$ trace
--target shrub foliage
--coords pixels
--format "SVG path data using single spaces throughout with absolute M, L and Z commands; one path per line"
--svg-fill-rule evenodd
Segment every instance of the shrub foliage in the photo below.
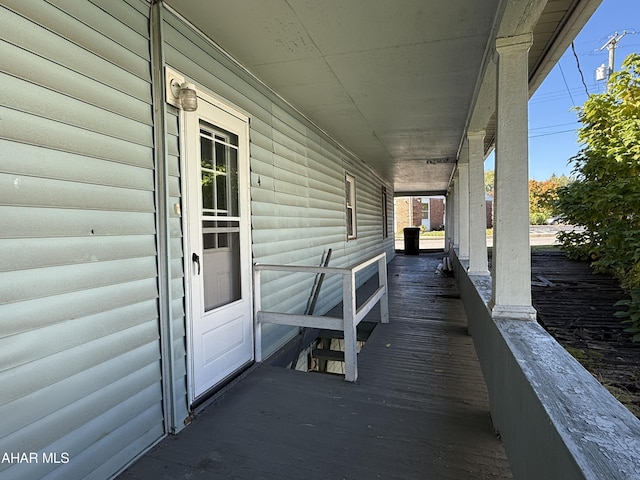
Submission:
M 640 55 L 632 54 L 626 58 L 620 71 L 613 74 L 609 82 L 607 93 L 591 95 L 582 107 L 578 108 L 578 118 L 582 125 L 577 136 L 584 146 L 577 155 L 571 159 L 575 181 L 559 189 L 555 206 L 567 222 L 583 228 L 579 230 L 560 234 L 559 239 L 570 257 L 590 260 L 595 269 L 613 274 L 630 293 L 630 299 L 619 304 L 628 307 L 626 311 L 617 313 L 630 325 L 628 330 L 634 335 L 634 340 L 640 341 Z

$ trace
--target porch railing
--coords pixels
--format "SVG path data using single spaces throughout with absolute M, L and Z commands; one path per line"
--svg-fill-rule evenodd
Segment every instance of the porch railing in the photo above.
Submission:
M 256 263 L 254 267 L 254 297 L 256 356 L 256 361 L 262 361 L 261 338 L 261 326 L 265 323 L 344 331 L 345 380 L 352 382 L 356 381 L 358 375 L 357 368 L 357 337 L 356 330 L 357 326 L 372 308 L 379 302 L 381 323 L 389 323 L 387 284 L 386 253 L 382 253 L 349 268 L 277 265 Z M 285 313 L 262 310 L 261 289 L 261 271 L 278 271 L 294 273 L 299 272 L 314 274 L 343 275 L 343 318 Z M 360 307 L 356 309 L 356 288 L 355 279 L 356 273 L 375 263 L 378 267 L 378 287 L 373 293 Z

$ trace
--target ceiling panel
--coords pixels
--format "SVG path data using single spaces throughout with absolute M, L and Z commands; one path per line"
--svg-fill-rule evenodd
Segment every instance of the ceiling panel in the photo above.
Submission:
M 597 4 L 601 0 L 395 0 L 391 1 L 357 0 L 166 0 L 172 7 L 223 48 L 257 77 L 393 184 L 396 191 L 445 192 L 477 99 L 483 97 L 482 114 L 474 117 L 488 129 L 488 147 L 492 139 L 491 108 L 491 81 L 481 89 L 496 31 L 517 33 L 539 17 L 530 65 L 541 61 L 577 3 Z

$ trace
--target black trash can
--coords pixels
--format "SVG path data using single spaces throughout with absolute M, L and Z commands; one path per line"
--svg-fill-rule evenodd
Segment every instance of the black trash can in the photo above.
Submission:
M 404 237 L 404 255 L 419 255 L 419 243 L 420 227 L 407 227 L 403 229 Z

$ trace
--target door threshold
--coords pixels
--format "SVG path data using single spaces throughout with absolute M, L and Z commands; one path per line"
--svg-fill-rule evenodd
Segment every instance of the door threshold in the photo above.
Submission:
M 189 418 L 191 420 L 198 415 L 205 409 L 212 404 L 216 402 L 224 396 L 227 391 L 259 366 L 259 363 L 251 361 L 234 373 L 205 392 L 192 402 L 190 408 L 191 414 Z

